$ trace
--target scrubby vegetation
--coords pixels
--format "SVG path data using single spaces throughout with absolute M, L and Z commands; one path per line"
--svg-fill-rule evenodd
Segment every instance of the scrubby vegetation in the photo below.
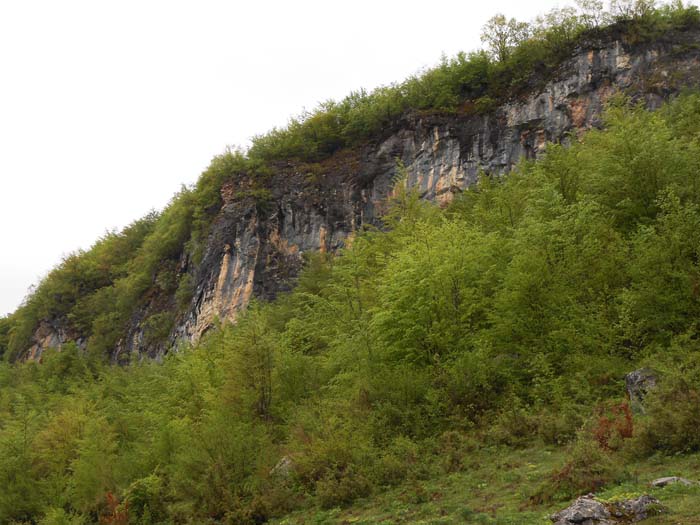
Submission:
M 190 261 L 196 264 L 200 261 L 209 226 L 221 205 L 220 189 L 224 181 L 236 176 L 264 177 L 268 170 L 262 163 L 248 159 L 239 151 L 229 150 L 214 159 L 194 187 L 182 189 L 161 213 L 153 212 L 118 232 L 109 232 L 88 251 L 71 254 L 55 269 L 46 276 L 16 312 L 0 321 L 0 355 L 10 362 L 22 356 L 29 346 L 31 337 L 41 321 L 54 322 L 66 327 L 71 335 L 85 339 L 90 353 L 101 358 L 110 355 L 118 341 L 124 337 L 129 322 L 136 309 L 144 306 L 148 297 L 174 297 L 172 303 L 167 300 L 150 308 L 145 324 L 151 342 L 162 342 L 169 335 L 168 324 L 178 312 L 188 306 L 192 291 L 192 276 L 182 264 Z
M 490 51 L 460 56 L 403 83 L 329 104 L 256 141 L 248 154 L 230 151 L 216 158 L 194 188 L 183 188 L 169 206 L 99 240 L 91 250 L 71 255 L 45 278 L 17 311 L 0 323 L 0 522 L 52 525 L 99 523 L 122 524 L 309 522 L 334 522 L 348 505 L 397 494 L 389 507 L 409 521 L 420 506 L 474 523 L 536 523 L 551 506 L 589 490 L 605 490 L 610 496 L 639 487 L 639 472 L 660 472 L 660 465 L 699 460 L 700 392 L 700 94 L 687 93 L 653 114 L 622 99 L 613 100 L 605 116 L 605 129 L 591 131 L 567 148 L 550 144 L 543 160 L 524 163 L 502 180 L 485 176 L 444 210 L 421 200 L 400 181 L 383 230 L 363 230 L 342 253 L 310 255 L 295 290 L 272 303 L 252 305 L 236 326 L 221 325 L 195 347 L 170 353 L 162 363 L 144 361 L 119 368 L 104 363 L 145 296 L 171 298 L 148 307 L 144 335 L 153 345 L 166 339 L 177 315 L 190 301 L 194 282 L 183 261 L 200 261 L 206 233 L 221 203 L 220 186 L 234 176 L 264 182 L 276 158 L 315 160 L 368 139 L 408 110 L 485 111 L 565 58 L 576 43 L 612 30 L 638 41 L 699 22 L 697 9 L 676 4 L 656 10 L 645 1 L 618 2 L 610 15 L 594 2 L 580 2 L 581 12 L 557 11 L 533 27 L 495 16 L 487 32 Z M 87 341 L 86 350 L 73 343 L 43 355 L 42 362 L 18 362 L 39 322 L 58 321 Z M 658 374 L 658 387 L 647 394 L 645 413 L 633 414 L 624 396 L 624 374 L 644 365 Z M 437 493 L 449 491 L 451 510 L 439 509 Z M 256 199 L 266 200 L 270 193 L 261 185 L 250 188 Z M 470 486 L 469 496 L 457 496 L 456 482 Z M 507 491 L 500 508 L 495 486 Z M 692 488 L 678 497 L 700 499 Z
M 149 328 L 146 338 L 150 345 L 168 345 L 169 327 L 190 302 L 193 284 L 190 269 L 201 261 L 209 225 L 220 207 L 222 183 L 237 177 L 254 181 L 247 193 L 263 204 L 271 196 L 266 182 L 277 161 L 290 159 L 307 163 L 317 162 L 342 148 L 349 147 L 380 136 L 409 111 L 489 112 L 505 99 L 548 79 L 552 71 L 578 47 L 615 36 L 633 44 L 660 38 L 667 32 L 700 26 L 700 13 L 696 7 L 678 2 L 660 6 L 649 0 L 615 0 L 606 12 L 597 0 L 578 0 L 577 8 L 556 9 L 528 24 L 496 15 L 485 25 L 482 37 L 488 49 L 469 54 L 462 53 L 400 83 L 369 92 L 354 92 L 340 102 L 329 101 L 313 111 L 289 122 L 288 126 L 255 138 L 249 151 L 228 150 L 215 158 L 194 187 L 181 189 L 162 213 L 152 213 L 121 231 L 108 233 L 86 252 L 71 254 L 37 286 L 17 311 L 0 322 L 0 355 L 10 361 L 23 357 L 40 322 L 57 323 L 76 339 L 83 339 L 92 355 L 112 355 L 115 347 L 124 337 L 135 314 L 148 316 L 142 322 Z M 638 191 L 634 184 L 619 191 Z M 119 359 L 128 360 L 128 355 L 121 354 Z
M 603 3 L 593 0 L 577 0 L 578 9 L 570 8 L 556 9 L 528 24 L 496 14 L 484 27 L 482 38 L 488 49 L 468 54 L 462 53 L 452 58 L 444 57 L 438 65 L 399 83 L 377 89 L 370 93 L 363 91 L 354 92 L 340 101 L 327 101 L 315 109 L 290 120 L 287 126 L 253 138 L 250 157 L 270 161 L 293 158 L 309 162 L 317 161 L 344 147 L 353 146 L 380 136 L 408 111 L 467 112 L 483 113 L 493 110 L 498 103 L 546 81 L 552 73 L 579 46 L 597 42 L 614 34 L 621 36 L 628 44 L 638 44 L 660 38 L 670 31 L 696 26 L 700 23 L 700 14 L 695 6 L 676 2 L 658 7 L 653 0 L 614 0 L 607 11 L 603 9 Z
M 522 447 L 551 451 L 553 460 L 517 494 L 522 516 L 541 516 L 543 509 L 585 491 L 631 482 L 630 462 L 698 452 L 700 368 L 697 318 L 700 311 L 698 288 L 700 124 L 700 94 L 687 94 L 653 114 L 619 99 L 607 110 L 605 131 L 591 131 L 569 148 L 550 146 L 543 161 L 525 164 L 500 181 L 485 177 L 444 211 L 400 189 L 386 218 L 388 231 L 364 231 L 340 254 L 311 256 L 295 291 L 269 304 L 253 305 L 236 326 L 221 326 L 199 345 L 168 356 L 162 364 L 148 362 L 111 368 L 73 344 L 45 355 L 43 362 L 0 366 L 0 521 L 47 523 L 256 523 L 308 508 L 333 509 L 399 486 L 411 506 L 435 501 L 426 490 L 437 479 L 479 469 L 494 453 L 515 459 Z M 658 371 L 659 387 L 648 394 L 646 415 L 632 414 L 624 398 L 624 375 L 643 365 Z M 136 232 L 158 231 L 150 220 L 101 242 L 127 242 L 137 253 L 147 245 Z M 488 524 L 499 511 L 462 510 Z M 125 278 L 115 271 L 84 282 Z

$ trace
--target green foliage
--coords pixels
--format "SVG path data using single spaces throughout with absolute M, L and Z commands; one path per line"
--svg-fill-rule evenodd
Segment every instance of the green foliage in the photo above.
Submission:
M 42 365 L 40 374 L 46 386 L 49 390 L 64 393 L 79 387 L 82 383 L 87 382 L 93 379 L 94 365 L 82 356 L 82 352 L 75 343 L 71 342 L 62 345 L 60 350 L 49 349 L 42 354 Z
M 395 111 L 391 94 L 357 95 L 348 106 L 327 104 L 322 115 L 257 145 L 249 158 L 233 151 L 216 158 L 195 188 L 184 189 L 160 215 L 153 215 L 99 241 L 90 251 L 70 256 L 45 279 L 17 312 L 0 320 L 0 350 L 13 360 L 25 350 L 39 321 L 67 320 L 70 329 L 88 338 L 86 350 L 71 343 L 43 354 L 42 361 L 0 365 L 0 520 L 62 524 L 127 519 L 134 523 L 259 523 L 300 506 L 342 507 L 394 485 L 402 485 L 405 501 L 431 504 L 434 496 L 424 486 L 431 477 L 473 469 L 476 461 L 499 459 L 490 450 L 515 450 L 537 443 L 570 447 L 565 464 L 554 471 L 532 498 L 540 502 L 572 496 L 624 478 L 623 455 L 698 451 L 698 356 L 700 195 L 698 191 L 700 95 L 686 94 L 654 114 L 617 99 L 607 111 L 604 130 L 591 131 L 569 147 L 550 146 L 542 162 L 525 162 L 503 179 L 483 178 L 444 209 L 423 201 L 398 178 L 383 230 L 360 231 L 341 253 L 311 255 L 294 291 L 269 304 L 253 304 L 234 325 L 219 325 L 197 344 L 168 354 L 161 363 L 142 362 L 123 367 L 104 366 L 100 357 L 113 349 L 136 310 L 143 314 L 144 337 L 152 346 L 163 342 L 194 294 L 191 264 L 221 200 L 221 190 L 235 175 L 250 183 L 231 197 L 266 202 L 264 152 L 299 149 L 316 158 L 359 137 L 383 118 L 365 98 L 384 96 L 388 115 Z M 430 78 L 433 105 L 452 104 L 478 81 L 482 66 L 505 86 L 547 53 L 547 45 L 571 38 L 560 22 L 557 35 L 547 25 L 496 65 L 483 55 L 448 60 Z M 664 372 L 657 391 L 649 394 L 646 418 L 634 421 L 612 404 L 624 390 L 624 374 L 646 364 Z M 404 92 L 419 108 L 424 80 L 414 80 Z M 345 111 L 359 116 L 350 120 L 326 118 Z M 487 482 L 473 479 L 473 491 L 487 491 Z
M 123 341 L 134 319 L 151 318 L 146 339 L 152 345 L 167 338 L 162 310 L 175 302 L 182 316 L 192 300 L 192 274 L 187 265 L 201 263 L 209 229 L 222 204 L 222 190 L 233 199 L 253 199 L 260 213 L 267 212 L 271 197 L 268 180 L 273 162 L 294 160 L 315 163 L 342 149 L 378 139 L 409 112 L 463 112 L 490 113 L 509 97 L 544 81 L 582 43 L 621 34 L 631 43 L 646 41 L 672 30 L 682 30 L 700 25 L 698 8 L 678 2 L 657 7 L 654 2 L 635 0 L 614 3 L 613 16 L 603 11 L 599 1 L 578 1 L 579 11 L 570 8 L 556 9 L 527 25 L 497 14 L 485 27 L 483 36 L 491 49 L 442 58 L 438 65 L 398 83 L 368 92 L 360 89 L 339 102 L 329 101 L 291 121 L 288 126 L 254 138 L 247 154 L 233 148 L 214 158 L 193 187 L 181 189 L 162 213 L 151 213 L 119 232 L 109 232 L 88 251 L 71 254 L 38 285 L 16 312 L 0 321 L 0 355 L 11 361 L 23 357 L 41 321 L 66 327 L 71 337 L 87 340 L 88 352 L 95 356 L 112 355 L 119 341 Z M 606 195 L 595 203 L 615 210 L 615 219 L 633 228 L 639 215 L 651 218 L 658 212 L 657 193 L 675 180 L 681 192 L 698 192 L 698 184 L 687 180 L 687 170 L 698 169 L 697 145 L 686 140 L 689 133 L 697 133 L 697 100 L 687 97 L 684 108 L 669 109 L 684 116 L 678 120 L 659 113 L 629 112 L 622 106 L 609 112 L 607 125 L 620 130 L 614 137 L 606 136 L 596 148 L 579 148 L 579 163 L 570 163 L 565 153 L 560 168 L 548 170 L 560 176 L 560 191 L 569 204 L 579 191 Z M 495 197 L 509 201 L 497 204 L 515 220 L 519 187 L 513 184 Z M 427 341 L 442 328 L 434 325 L 432 335 L 424 333 L 424 354 L 435 344 L 444 346 L 448 341 Z M 425 331 L 430 321 L 424 318 L 416 329 Z M 657 126 L 666 133 L 667 144 L 660 140 Z M 547 161 L 556 165 L 558 156 L 553 152 Z M 597 141 L 598 133 L 590 133 L 587 140 Z M 583 170 L 593 170 L 594 176 L 582 175 Z M 423 302 L 424 315 L 432 305 Z M 617 22 L 604 28 L 614 18 Z
M 613 481 L 621 481 L 625 479 L 625 474 L 620 458 L 601 448 L 597 442 L 589 433 L 581 432 L 569 452 L 565 465 L 551 473 L 549 477 L 532 497 L 533 501 L 561 501 L 570 499 L 582 494 L 595 492 Z
M 638 43 L 656 38 L 671 30 L 695 27 L 700 23 L 700 13 L 696 6 L 675 2 L 657 7 L 655 2 L 644 0 L 626 0 L 612 3 L 612 14 L 602 10 L 602 2 L 582 0 L 577 2 L 578 10 L 570 8 L 556 9 L 530 24 L 496 15 L 483 28 L 482 39 L 489 49 L 468 54 L 460 53 L 452 58 L 443 57 L 439 64 L 400 83 L 378 88 L 370 93 L 363 90 L 354 92 L 339 102 L 327 101 L 291 120 L 287 126 L 255 137 L 249 153 L 250 158 L 268 161 L 297 159 L 308 162 L 316 162 L 331 155 L 342 148 L 357 145 L 380 135 L 408 111 L 436 111 L 451 112 L 473 107 L 479 113 L 487 113 L 506 98 L 536 83 L 548 79 L 554 69 L 571 55 L 576 46 L 589 39 L 604 36 L 606 31 L 624 33 L 628 41 Z
M 39 424 L 37 413 L 25 399 L 18 398 L 8 419 L 4 423 L 0 437 L 0 481 L 4 489 L 0 492 L 0 521 L 6 522 L 28 520 L 40 513 L 42 494 L 40 481 L 34 474 L 32 467 L 32 452 L 31 448 L 32 436 Z
M 3 357 L 6 352 L 9 342 L 10 331 L 12 324 L 12 319 L 8 317 L 2 317 L 0 320 L 0 361 Z
M 129 515 L 130 519 L 137 523 L 148 524 L 161 522 L 167 518 L 167 513 L 165 502 L 167 498 L 163 480 L 157 474 L 151 474 L 131 483 L 124 493 L 124 500 L 128 503 Z
M 273 383 L 274 358 L 276 342 L 272 335 L 267 319 L 260 312 L 257 308 L 253 307 L 248 312 L 246 316 L 239 321 L 238 329 L 226 337 L 224 344 L 233 357 L 227 369 L 227 383 L 224 387 L 223 394 L 233 410 L 248 410 L 257 417 L 268 418 L 272 415 L 274 394 Z
M 530 29 L 527 23 L 519 22 L 513 18 L 508 19 L 502 14 L 497 14 L 488 21 L 482 30 L 481 41 L 486 43 L 492 56 L 500 62 L 506 61 L 509 57 L 513 49 L 519 45 L 528 38 Z
M 85 513 L 97 508 L 102 503 L 104 496 L 115 489 L 114 469 L 117 447 L 117 437 L 106 418 L 99 416 L 95 416 L 86 422 L 85 427 L 77 445 L 77 454 L 70 464 L 70 469 L 72 473 L 68 487 L 70 501 L 73 507 L 80 512 Z
M 184 310 L 191 302 L 194 292 L 194 280 L 190 274 L 183 274 L 180 278 L 177 289 L 175 293 L 175 300 L 177 305 L 180 310 Z
M 635 438 L 638 452 L 645 455 L 660 451 L 666 453 L 686 453 L 700 450 L 700 439 L 697 429 L 700 424 L 700 370 L 695 341 L 683 337 L 680 341 L 684 346 L 683 350 L 675 349 L 673 359 L 662 359 L 666 362 L 659 386 L 651 392 L 645 401 L 646 413 L 638 433 Z M 679 367 L 679 358 L 689 351 L 688 347 L 692 348 L 690 358 L 683 359 Z
M 39 525 L 84 525 L 85 521 L 81 516 L 67 512 L 61 508 L 50 508 L 43 518 L 39 521 Z
M 352 465 L 341 473 L 330 473 L 326 475 L 316 483 L 316 491 L 319 501 L 320 506 L 326 509 L 349 504 L 359 498 L 369 495 L 371 488 L 369 481 L 361 474 L 356 472 Z
M 148 317 L 142 324 L 144 332 L 144 343 L 150 346 L 163 343 L 166 341 L 171 332 L 174 325 L 175 318 L 173 313 L 168 311 L 154 314 Z

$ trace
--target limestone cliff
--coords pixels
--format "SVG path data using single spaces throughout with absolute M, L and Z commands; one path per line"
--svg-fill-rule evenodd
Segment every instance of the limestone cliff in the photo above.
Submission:
M 168 343 L 152 349 L 145 345 L 139 315 L 135 315 L 128 335 L 118 349 L 117 355 L 138 351 L 157 356 L 179 340 L 197 340 L 217 319 L 233 321 L 252 298 L 269 299 L 291 287 L 303 263 L 304 252 L 339 249 L 350 235 L 365 224 L 377 224 L 401 162 L 407 168 L 407 184 L 418 189 L 423 197 L 443 204 L 475 182 L 480 172 L 496 175 L 509 171 L 521 158 L 535 158 L 543 152 L 548 142 L 567 142 L 572 134 L 601 124 L 601 111 L 611 96 L 620 92 L 653 108 L 686 87 L 700 84 L 700 33 L 695 30 L 671 34 L 650 44 L 632 45 L 610 35 L 599 41 L 586 43 L 546 79 L 535 77 L 522 93 L 487 114 L 479 114 L 467 108 L 452 114 L 407 114 L 373 141 L 352 150 L 343 150 L 315 166 L 291 162 L 276 164 L 263 196 L 252 189 L 251 182 L 244 177 L 227 182 L 222 189 L 223 204 L 211 228 L 201 262 L 196 264 L 183 254 L 179 270 L 191 274 L 196 287 L 187 313 L 177 320 Z M 60 334 L 41 333 L 36 344 L 61 345 Z

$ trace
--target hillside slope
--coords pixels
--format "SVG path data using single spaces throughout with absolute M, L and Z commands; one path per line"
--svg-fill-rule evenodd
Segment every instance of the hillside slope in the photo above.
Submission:
M 92 336 L 96 346 L 118 363 L 138 354 L 160 356 L 174 345 L 196 340 L 218 320 L 233 320 L 252 298 L 273 299 L 279 292 L 289 290 L 303 264 L 304 253 L 336 250 L 363 227 L 379 225 L 400 164 L 406 168 L 406 185 L 417 188 L 423 198 L 446 205 L 456 193 L 476 184 L 479 173 L 499 175 L 509 171 L 521 160 L 539 157 L 548 142 L 570 142 L 570 136 L 601 125 L 602 108 L 617 93 L 655 109 L 662 101 L 700 82 L 700 31 L 691 24 L 648 39 L 641 38 L 623 24 L 601 31 L 585 33 L 554 71 L 534 71 L 498 106 L 477 111 L 468 99 L 453 111 L 409 110 L 355 147 L 341 149 L 318 161 L 274 160 L 252 166 L 224 154 L 199 181 L 204 190 L 180 197 L 173 203 L 206 198 L 193 212 L 183 209 L 166 211 L 172 217 L 158 235 L 168 246 L 145 265 L 150 270 L 128 285 L 127 299 L 99 297 L 81 309 L 79 303 L 96 290 L 94 283 L 70 284 L 73 300 L 60 291 L 45 299 L 44 313 L 33 315 L 35 327 L 24 326 L 22 336 L 17 336 L 11 354 L 37 360 L 43 351 L 72 340 L 85 347 Z M 75 320 L 85 311 L 107 303 L 124 305 L 117 313 L 104 306 L 104 319 Z M 105 276 L 97 288 L 119 281 L 113 276 Z M 134 260 L 126 264 L 142 268 L 144 264 Z
M 0 523 L 30 525 L 132 525 L 302 523 L 541 523 L 573 502 L 599 511 L 598 525 L 646 519 L 649 524 L 697 523 L 700 432 L 700 93 L 697 89 L 699 11 L 675 5 L 611 27 L 576 31 L 569 56 L 547 55 L 549 36 L 525 41 L 498 63 L 482 54 L 446 62 L 425 76 L 346 104 L 328 105 L 303 120 L 257 139 L 247 155 L 232 150 L 214 159 L 195 187 L 183 189 L 167 207 L 99 240 L 91 250 L 71 255 L 42 282 L 21 308 L 0 324 Z M 417 84 L 426 93 L 461 93 L 446 105 L 403 105 Z M 660 489 L 649 485 L 658 476 L 683 476 L 691 480 Z M 581 523 L 581 515 L 555 519 L 558 525 Z M 557 64 L 546 78 L 533 64 Z M 478 164 L 491 171 L 470 179 Z M 507 87 L 492 91 L 484 77 Z M 539 135 L 555 140 L 540 150 Z M 465 74 L 486 66 L 488 76 Z M 399 103 L 385 115 L 386 98 Z
M 476 187 L 457 195 L 444 209 L 399 184 L 383 219 L 388 229 L 359 232 L 341 252 L 311 255 L 292 292 L 250 306 L 238 319 L 204 335 L 196 346 L 122 367 L 105 364 L 99 354 L 70 343 L 35 360 L 0 366 L 0 522 L 54 525 L 95 523 L 144 524 L 201 523 L 252 524 L 277 519 L 291 523 L 395 522 L 539 523 L 545 513 L 564 508 L 575 498 L 593 491 L 608 503 L 643 496 L 655 475 L 681 475 L 697 481 L 700 415 L 700 179 L 700 94 L 688 93 L 653 112 L 617 99 L 603 115 L 605 129 L 589 131 L 566 147 L 551 145 L 541 159 L 523 163 L 503 178 L 482 177 Z M 652 491 L 673 512 L 649 523 L 687 523 L 700 498 L 696 485 Z

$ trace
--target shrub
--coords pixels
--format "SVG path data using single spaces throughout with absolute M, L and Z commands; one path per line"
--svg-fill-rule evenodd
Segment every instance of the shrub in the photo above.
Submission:
M 504 402 L 505 407 L 498 412 L 493 423 L 488 430 L 487 438 L 491 443 L 498 444 L 505 444 L 511 446 L 522 446 L 529 442 L 536 433 L 537 427 L 536 421 L 531 412 L 530 407 L 525 406 L 517 397 Z
M 583 411 L 583 407 L 570 403 L 565 403 L 543 407 L 535 417 L 536 432 L 538 436 L 545 444 L 552 445 L 561 445 L 569 443 L 574 439 L 584 423 Z
M 194 283 L 192 277 L 188 272 L 180 277 L 177 289 L 175 293 L 175 299 L 179 310 L 185 310 L 189 305 L 192 299 L 194 292 Z
M 82 516 L 75 514 L 66 512 L 63 508 L 50 508 L 41 520 L 39 520 L 38 525 L 83 525 L 88 522 Z
M 631 409 L 627 402 L 615 403 L 617 402 L 610 402 L 599 406 L 596 412 L 596 421 L 592 432 L 599 446 L 605 450 L 611 450 L 619 448 L 621 440 L 632 438 L 634 428 Z
M 478 444 L 473 437 L 458 431 L 450 430 L 441 434 L 436 442 L 437 446 L 433 452 L 439 458 L 441 465 L 443 471 L 447 473 L 457 472 L 464 468 L 465 458 L 472 452 L 478 448 Z
M 535 503 L 565 500 L 570 499 L 584 493 L 595 492 L 607 484 L 624 478 L 624 471 L 618 459 L 609 452 L 599 446 L 597 439 L 589 431 L 581 431 L 571 448 L 565 465 L 551 473 L 547 479 L 540 485 L 530 500 Z
M 129 517 L 131 521 L 143 524 L 148 523 L 157 523 L 167 518 L 166 509 L 166 493 L 163 481 L 157 474 L 153 474 L 132 482 L 124 493 L 123 500 L 128 503 Z
M 165 342 L 170 334 L 175 321 L 175 317 L 173 313 L 169 311 L 154 314 L 145 319 L 145 321 L 141 324 L 144 332 L 144 343 L 149 346 Z
M 403 436 L 399 436 L 381 452 L 372 469 L 372 477 L 378 485 L 397 485 L 408 479 L 417 477 L 421 477 L 420 464 L 421 452 L 417 444 L 409 438 Z
M 489 96 L 485 95 L 475 100 L 474 104 L 474 108 L 477 113 L 481 114 L 485 114 L 490 112 L 494 110 L 498 107 L 498 102 Z
M 351 465 L 341 472 L 329 472 L 321 479 L 316 484 L 316 493 L 320 506 L 326 509 L 350 504 L 357 499 L 368 496 L 371 492 L 372 486 L 370 482 L 365 475 L 358 471 L 356 467 Z
M 677 375 L 664 377 L 663 383 L 650 393 L 645 401 L 647 415 L 640 426 L 636 442 L 639 452 L 650 453 L 656 450 L 671 453 L 679 453 L 700 451 L 700 384 Z

